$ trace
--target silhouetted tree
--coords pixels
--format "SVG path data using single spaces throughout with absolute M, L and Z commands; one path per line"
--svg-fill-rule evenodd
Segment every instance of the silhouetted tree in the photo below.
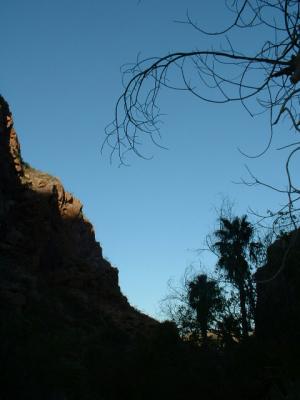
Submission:
M 254 293 L 252 284 L 250 266 L 246 258 L 255 257 L 255 250 L 259 248 L 259 244 L 253 241 L 254 233 L 253 227 L 247 219 L 247 215 L 240 218 L 235 216 L 232 220 L 225 218 L 220 218 L 220 228 L 214 232 L 215 240 L 212 244 L 212 248 L 219 258 L 216 266 L 223 271 L 226 278 L 238 289 L 242 323 L 243 336 L 247 338 L 250 327 L 249 324 L 249 313 L 247 310 L 247 304 L 251 311 L 254 312 Z
M 190 281 L 188 285 L 188 300 L 191 307 L 196 313 L 196 318 L 200 326 L 202 340 L 205 345 L 207 341 L 207 335 L 208 329 L 210 325 L 216 318 L 216 314 L 222 311 L 224 304 L 224 299 L 221 293 L 221 290 L 216 281 L 210 279 L 204 274 L 200 274 Z
M 164 316 L 173 321 L 176 325 L 182 338 L 189 341 L 206 345 L 208 337 L 208 332 L 212 332 L 222 339 L 223 335 L 219 328 L 222 324 L 223 320 L 230 315 L 234 318 L 238 318 L 234 310 L 232 299 L 230 296 L 225 296 L 222 285 L 213 277 L 209 277 L 203 273 L 195 273 L 191 268 L 187 268 L 179 284 L 175 285 L 173 281 L 169 281 L 169 292 L 161 304 L 161 309 Z

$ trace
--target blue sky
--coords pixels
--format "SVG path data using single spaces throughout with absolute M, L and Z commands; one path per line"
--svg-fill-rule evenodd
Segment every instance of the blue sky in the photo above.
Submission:
M 200 259 L 194 250 L 202 246 L 206 235 L 213 230 L 216 222 L 215 207 L 219 207 L 225 195 L 235 202 L 236 213 L 245 213 L 249 206 L 261 212 L 280 204 L 281 199 L 271 191 L 233 184 L 242 177 L 246 178 L 245 162 L 262 179 L 271 184 L 282 184 L 284 155 L 275 151 L 282 138 L 278 133 L 271 151 L 260 159 L 248 160 L 238 152 L 237 146 L 252 154 L 260 151 L 268 141 L 268 126 L 266 118 L 252 119 L 239 104 L 219 106 L 202 103 L 186 93 L 164 92 L 161 99 L 162 112 L 166 114 L 162 128 L 162 142 L 169 150 L 147 149 L 154 157 L 150 162 L 133 157 L 130 167 L 118 168 L 117 161 L 110 166 L 108 149 L 101 157 L 100 151 L 106 125 L 112 120 L 115 102 L 122 89 L 120 67 L 125 63 L 134 62 L 138 53 L 145 57 L 165 54 L 170 51 L 210 47 L 211 42 L 187 26 L 173 22 L 184 18 L 187 8 L 199 23 L 210 29 L 222 27 L 227 20 L 222 0 L 212 0 L 208 2 L 171 0 L 102 0 L 11 0 L 1 5 L 2 62 L 0 67 L 1 93 L 8 101 L 14 114 L 16 128 L 21 142 L 24 159 L 37 168 L 59 177 L 67 189 L 82 201 L 85 213 L 94 226 L 105 256 L 119 269 L 121 289 L 131 303 L 141 310 L 158 317 L 159 301 L 167 294 L 167 282 L 170 277 L 179 278 L 189 264 L 213 266 L 213 259 L 204 253 Z M 246 42 L 237 34 L 232 37 L 234 44 L 243 47 Z M 261 38 L 246 34 L 248 47 Z

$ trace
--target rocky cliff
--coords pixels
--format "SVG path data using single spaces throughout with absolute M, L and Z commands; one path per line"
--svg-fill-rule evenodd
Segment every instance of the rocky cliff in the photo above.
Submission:
M 293 342 L 298 345 L 300 338 L 300 321 L 299 317 L 300 305 L 300 230 L 296 230 L 284 235 L 278 239 L 268 248 L 267 259 L 267 263 L 256 272 L 255 276 L 257 283 L 257 300 L 256 323 L 256 332 L 259 338 L 269 342 L 273 342 L 276 346 L 291 347 Z
M 155 321 L 133 309 L 121 293 L 118 283 L 118 271 L 103 258 L 101 246 L 96 242 L 93 228 L 82 212 L 82 204 L 70 193 L 66 191 L 58 179 L 35 169 L 22 161 L 19 143 L 13 124 L 13 120 L 7 102 L 0 97 L 0 202 L 0 258 L 10 262 L 10 273 L 16 272 L 16 279 L 10 285 L 2 279 L 0 286 L 1 304 L 10 304 L 25 311 L 32 298 L 43 295 L 39 291 L 41 285 L 63 290 L 65 295 L 72 295 L 82 309 L 94 309 L 100 313 L 109 312 L 113 318 L 117 318 L 119 323 L 125 325 L 132 324 L 155 324 Z M 65 318 L 73 318 L 69 313 L 63 313 Z
M 92 225 L 84 216 L 81 203 L 70 193 L 66 191 L 58 179 L 31 167 L 22 160 L 18 139 L 14 129 L 12 116 L 6 101 L 0 96 L 0 340 L 0 374 L 5 383 L 0 381 L 0 388 L 11 391 L 14 386 L 15 394 L 3 398 L 17 398 L 18 394 L 30 387 L 33 392 L 28 397 L 42 396 L 41 390 L 52 384 L 56 391 L 61 373 L 67 373 L 68 379 L 81 381 L 96 355 L 104 360 L 113 360 L 116 349 L 124 355 L 128 349 L 132 349 L 136 340 L 149 334 L 159 323 L 131 307 L 121 292 L 118 283 L 118 271 L 103 258 L 101 246 L 96 241 Z M 10 381 L 13 376 L 14 380 L 13 387 Z M 53 393 L 50 388 L 47 393 Z

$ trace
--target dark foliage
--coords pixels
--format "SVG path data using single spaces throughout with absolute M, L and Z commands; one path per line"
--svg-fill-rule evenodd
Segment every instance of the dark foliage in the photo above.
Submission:
M 255 307 L 254 300 L 254 295 L 250 265 L 249 261 L 256 258 L 256 254 L 260 249 L 260 244 L 253 241 L 254 229 L 250 222 L 248 221 L 246 216 L 240 217 L 236 217 L 231 219 L 225 218 L 220 218 L 220 228 L 214 232 L 215 239 L 211 247 L 214 252 L 218 255 L 217 267 L 221 269 L 226 279 L 235 286 L 239 293 L 239 299 L 241 314 L 243 336 L 247 338 L 250 328 L 250 319 L 254 317 L 254 311 Z
M 217 313 L 221 312 L 224 307 L 224 298 L 222 297 L 221 290 L 218 285 L 216 281 L 212 280 L 208 280 L 207 275 L 201 274 L 188 283 L 188 300 L 191 307 L 196 313 L 196 319 L 200 326 L 201 333 L 202 339 L 206 344 L 207 340 L 207 335 L 209 326 L 215 319 Z

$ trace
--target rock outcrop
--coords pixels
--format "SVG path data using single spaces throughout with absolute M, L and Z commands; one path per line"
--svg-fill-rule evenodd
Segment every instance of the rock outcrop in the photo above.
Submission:
M 268 249 L 267 262 L 263 267 L 259 268 L 255 275 L 257 283 L 256 331 L 258 338 L 270 342 L 276 343 L 276 345 L 291 348 L 291 343 L 298 343 L 300 336 L 300 320 L 299 316 L 300 308 L 300 231 L 296 230 L 284 235 L 273 243 Z
M 118 282 L 118 270 L 103 258 L 100 244 L 96 242 L 93 228 L 82 212 L 82 204 L 70 193 L 66 191 L 58 179 L 32 168 L 22 160 L 18 139 L 13 126 L 13 120 L 7 102 L 0 96 L 0 377 L 0 398 L 65 398 L 68 383 L 59 381 L 62 373 L 72 380 L 72 399 L 77 388 L 94 380 L 90 375 L 101 373 L 106 377 L 106 365 L 111 359 L 115 363 L 110 372 L 114 376 L 118 361 L 134 348 L 136 341 L 148 336 L 159 323 L 130 306 L 125 296 L 121 293 Z M 103 379 L 99 381 L 105 386 L 110 379 Z M 27 397 L 19 394 L 30 391 Z M 43 391 L 50 385 L 46 396 Z
M 38 295 L 40 282 L 50 287 L 63 289 L 76 299 L 82 308 L 93 308 L 100 313 L 104 313 L 108 310 L 113 317 L 118 316 L 120 324 L 128 324 L 127 320 L 136 320 L 136 323 L 155 324 L 155 321 L 139 313 L 128 304 L 127 300 L 121 293 L 118 283 L 118 271 L 103 258 L 101 246 L 96 242 L 93 227 L 83 214 L 82 205 L 72 194 L 66 191 L 58 179 L 32 168 L 22 160 L 18 138 L 14 129 L 12 116 L 5 100 L 0 97 L 0 155 L 1 225 L 0 258 L 13 261 L 14 268 L 10 266 L 10 272 L 16 271 L 16 280 L 10 285 L 2 278 L 0 284 L 0 293 L 1 305 L 11 303 L 25 310 L 30 297 Z M 27 289 L 19 282 L 21 275 L 31 281 L 32 290 Z M 70 314 L 66 312 L 63 317 L 71 318 Z

